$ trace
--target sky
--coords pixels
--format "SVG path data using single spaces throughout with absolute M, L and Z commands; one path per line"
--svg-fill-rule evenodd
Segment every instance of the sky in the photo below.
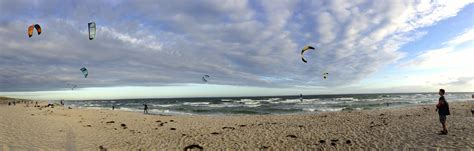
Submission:
M 149 0 L 133 1 L 111 0 L 84 0 L 80 1 L 70 0 L 0 0 L 0 95 L 32 99 L 54 100 L 142 98 L 283 95 L 316 94 L 372 93 L 435 92 L 442 87 L 448 92 L 474 92 L 474 0 L 417 0 L 274 0 L 270 1 L 224 0 Z M 30 39 L 26 31 L 31 24 L 40 24 L 43 30 L 41 35 L 34 34 Z M 88 40 L 88 23 L 94 21 L 97 26 L 96 39 Z M 300 53 L 302 48 L 308 44 L 316 49 L 304 53 L 307 63 L 302 63 Z M 80 70 L 83 66 L 89 70 L 89 76 L 85 79 Z M 203 75 L 210 75 L 207 82 L 202 81 Z M 327 79 L 322 78 L 325 72 L 330 73 Z M 71 91 L 71 85 L 78 86 Z

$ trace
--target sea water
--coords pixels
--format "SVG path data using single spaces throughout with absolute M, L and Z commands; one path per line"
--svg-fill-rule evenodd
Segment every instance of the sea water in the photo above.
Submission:
M 380 108 L 391 108 L 418 105 L 419 104 L 433 104 L 437 103 L 439 96 L 437 93 L 401 93 L 397 94 L 352 94 L 330 95 L 311 95 L 305 96 L 301 99 L 299 95 L 291 96 L 277 96 L 255 97 L 227 97 L 221 98 L 217 97 L 203 98 L 171 98 L 149 99 L 131 99 L 109 100 L 66 101 L 66 106 L 82 108 L 99 109 L 104 109 L 111 110 L 113 105 L 117 110 L 136 112 L 143 112 L 144 104 L 147 104 L 150 114 L 193 115 L 226 115 L 265 114 L 307 114 L 325 112 L 360 110 L 368 110 Z M 448 102 L 465 101 L 474 101 L 471 97 L 472 93 L 450 93 L 445 96 Z

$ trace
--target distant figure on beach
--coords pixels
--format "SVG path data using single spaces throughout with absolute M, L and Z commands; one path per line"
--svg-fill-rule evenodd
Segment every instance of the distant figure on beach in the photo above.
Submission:
M 147 104 L 143 104 L 144 106 L 144 114 L 148 114 L 148 108 Z
M 444 96 L 445 92 L 445 90 L 444 89 L 440 89 L 439 92 L 440 97 L 437 105 L 436 106 L 436 111 L 437 111 L 439 115 L 439 119 L 442 125 L 443 129 L 440 133 L 440 134 L 445 135 L 448 133 L 446 126 L 446 116 L 449 115 L 450 115 L 449 106 L 449 105 Z
M 301 103 L 303 100 L 303 96 L 304 95 L 300 94 L 300 99 Z
M 61 106 L 64 106 L 64 103 L 62 99 L 60 102 Z
M 35 107 L 38 107 L 38 102 L 36 100 L 35 105 Z
M 112 110 L 114 110 L 115 106 L 114 108 L 114 104 L 112 107 Z
M 16 102 L 14 101 L 13 100 L 13 105 L 16 106 Z
M 11 106 L 11 102 L 8 102 L 8 106 Z

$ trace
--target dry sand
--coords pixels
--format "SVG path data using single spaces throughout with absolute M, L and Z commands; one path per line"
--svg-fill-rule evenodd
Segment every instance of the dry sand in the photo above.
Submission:
M 471 103 L 466 102 L 450 103 L 452 115 L 447 117 L 449 135 L 437 135 L 441 128 L 434 105 L 426 105 L 401 108 L 343 112 L 336 112 L 308 115 L 262 115 L 240 116 L 172 116 L 146 115 L 139 113 L 105 110 L 71 109 L 61 107 L 49 108 L 25 107 L 24 103 L 11 106 L 0 104 L 0 150 L 98 150 L 102 148 L 109 150 L 181 150 L 190 145 L 200 146 L 205 150 L 294 150 L 337 149 L 341 150 L 356 149 L 451 149 L 474 150 L 474 116 L 470 113 Z

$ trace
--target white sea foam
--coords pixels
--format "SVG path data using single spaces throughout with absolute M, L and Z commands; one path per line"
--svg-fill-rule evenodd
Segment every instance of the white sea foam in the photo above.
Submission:
M 346 108 L 344 107 L 340 108 L 319 108 L 315 109 L 318 111 L 325 112 L 332 112 L 341 111 Z
M 153 107 L 170 107 L 177 106 L 180 104 L 152 104 Z
M 352 97 L 346 97 L 344 98 L 334 98 L 334 100 L 339 101 L 358 101 L 360 100 Z
M 282 103 L 298 103 L 302 101 L 299 99 L 287 99 L 279 102 Z
M 314 108 L 304 108 L 301 110 L 309 112 L 313 112 L 317 110 Z
M 235 101 L 246 105 L 252 105 L 250 106 L 254 105 L 252 106 L 259 105 L 261 100 L 257 100 L 247 99 L 242 99 L 239 101 Z
M 143 110 L 144 109 L 132 108 L 125 107 L 121 107 L 117 109 L 119 110 L 133 112 L 142 112 Z
M 210 104 L 210 102 L 185 102 L 182 104 L 186 105 L 195 106 L 206 106 Z
M 240 107 L 244 105 L 240 104 L 226 103 L 222 103 L 224 104 L 211 104 L 207 106 L 210 107 L 217 108 L 232 107 Z

